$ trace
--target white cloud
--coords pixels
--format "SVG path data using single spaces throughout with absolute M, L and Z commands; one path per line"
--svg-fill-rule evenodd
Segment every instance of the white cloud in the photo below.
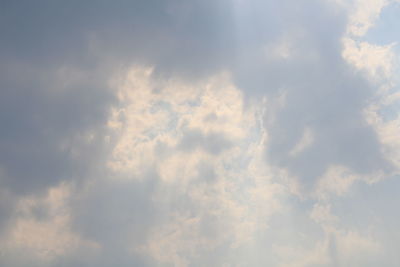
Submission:
M 313 134 L 311 129 L 306 127 L 303 132 L 303 134 L 298 142 L 289 153 L 290 156 L 295 156 L 300 153 L 305 149 L 312 144 L 313 140 Z
M 400 172 L 400 126 L 396 106 L 399 99 L 393 79 L 396 74 L 395 42 L 388 45 L 376 45 L 365 40 L 382 10 L 391 2 L 386 0 L 350 1 L 331 0 L 323 1 L 202 1 L 150 1 L 112 2 L 81 4 L 66 2 L 50 5 L 39 2 L 29 6 L 9 5 L 2 30 L 6 41 L 0 48 L 1 63 L 0 90 L 0 159 L 0 265 L 11 266 L 253 266 L 370 266 L 399 261 L 396 257 L 385 258 L 383 253 L 397 237 L 379 235 L 369 228 L 391 225 L 385 221 L 390 211 L 377 218 L 376 209 L 357 202 L 362 197 L 367 202 L 389 177 Z M 385 189 L 376 196 L 376 202 L 386 202 Z M 399 218 L 392 215 L 391 223 L 396 226 Z M 384 208 L 388 204 L 371 203 Z
M 395 55 L 393 51 L 394 44 L 386 45 L 382 46 L 371 44 L 367 42 L 362 42 L 356 41 L 350 38 L 345 38 L 343 41 L 344 45 L 343 56 L 347 61 L 355 66 L 358 70 L 366 71 L 369 76 L 374 81 L 380 81 L 389 79 L 393 74 L 393 66 L 395 59 Z
M 132 250 L 160 261 L 178 266 L 186 266 L 201 253 L 210 253 L 214 247 L 227 243 L 233 248 L 252 241 L 257 232 L 268 229 L 268 217 L 282 209 L 278 196 L 284 193 L 283 186 L 271 182 L 271 172 L 263 165 L 264 137 L 260 131 L 260 117 L 264 116 L 261 107 L 254 105 L 245 109 L 241 92 L 233 86 L 228 77 L 224 74 L 211 78 L 194 86 L 176 80 L 168 81 L 158 80 L 152 76 L 152 70 L 137 67 L 128 73 L 128 79 L 121 88 L 120 94 L 121 106 L 114 110 L 108 125 L 117 141 L 108 164 L 113 172 L 112 178 L 124 177 L 130 179 L 145 179 L 144 174 L 154 167 L 159 174 L 160 180 L 168 190 L 156 192 L 152 197 L 157 206 L 174 205 L 189 205 L 182 209 L 172 209 L 165 223 L 153 226 L 147 243 L 133 246 Z M 227 149 L 216 153 L 209 146 L 219 146 L 223 139 L 216 144 L 212 142 L 213 135 L 220 136 L 231 143 Z M 179 202 L 180 198 L 186 199 L 186 204 Z
M 355 36 L 362 36 L 366 34 L 369 29 L 373 26 L 375 22 L 379 17 L 381 10 L 391 1 L 385 0 L 357 0 L 352 3 L 350 21 L 348 28 L 349 33 Z
M 67 203 L 70 196 L 70 188 L 65 184 L 61 184 L 60 186 L 49 189 L 43 197 L 27 197 L 23 198 L 18 202 L 12 224 L 7 235 L 0 241 L 0 246 L 3 252 L 12 253 L 23 253 L 28 259 L 22 260 L 27 262 L 32 261 L 38 261 L 45 265 L 51 263 L 61 257 L 66 256 L 75 251 L 80 249 L 84 249 L 93 253 L 97 252 L 100 248 L 99 244 L 82 239 L 79 235 L 75 234 L 70 228 L 70 211 Z M 18 262 L 18 259 L 8 259 L 12 265 L 14 261 Z

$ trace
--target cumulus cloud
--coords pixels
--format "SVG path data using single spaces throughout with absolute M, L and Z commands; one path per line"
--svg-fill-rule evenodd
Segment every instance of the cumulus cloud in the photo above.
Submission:
M 0 5 L 0 182 L 0 265 L 13 266 L 374 266 L 397 266 L 400 262 L 395 250 L 399 237 L 390 233 L 397 230 L 398 216 L 393 214 L 399 199 L 394 192 L 400 165 L 397 75 L 396 40 L 383 44 L 367 38 L 384 9 L 399 4 L 394 1 L 344 1 L 336 0 L 310 1 L 212 0 L 124 1 L 44 1 L 3 1 Z

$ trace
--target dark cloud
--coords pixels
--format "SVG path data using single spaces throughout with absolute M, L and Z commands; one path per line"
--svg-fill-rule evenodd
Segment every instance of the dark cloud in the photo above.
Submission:
M 0 50 L 1 64 L 1 113 L 0 122 L 2 126 L 0 146 L 2 151 L 0 159 L 4 174 L 1 180 L 17 192 L 34 191 L 75 175 L 82 162 L 91 158 L 72 159 L 71 150 L 93 149 L 100 146 L 103 133 L 102 126 L 106 121 L 109 108 L 114 102 L 114 94 L 107 85 L 109 79 L 123 67 L 138 63 L 155 65 L 157 74 L 163 75 L 178 74 L 195 76 L 213 72 L 223 62 L 221 53 L 230 41 L 224 28 L 231 24 L 229 18 L 229 8 L 224 1 L 195 1 L 188 3 L 177 1 L 120 1 L 116 3 L 105 1 L 83 3 L 76 1 L 65 2 L 57 1 L 19 2 L 3 1 L 1 11 L 2 25 L 0 30 L 2 37 Z M 100 142 L 90 148 L 82 148 L 82 144 L 67 144 L 68 148 L 61 149 L 62 144 L 70 142 L 77 136 L 91 131 L 99 135 Z M 86 154 L 98 154 L 93 151 Z
M 85 187 L 78 190 L 71 199 L 70 205 L 73 211 L 71 225 L 73 230 L 85 239 L 94 242 L 100 246 L 99 256 L 86 259 L 91 262 L 86 266 L 108 266 L 117 264 L 119 266 L 130 266 L 137 264 L 140 266 L 147 266 L 149 260 L 135 252 L 135 247 L 145 242 L 148 238 L 149 230 L 159 218 L 159 207 L 156 207 L 152 199 L 157 188 L 158 181 L 156 173 L 149 173 L 144 177 L 140 177 L 140 180 L 116 180 L 112 178 L 96 178 Z M 77 255 L 73 255 L 68 259 L 64 259 L 61 263 L 65 261 L 69 263 L 74 262 L 81 264 Z
M 285 94 L 285 106 L 277 113 L 273 124 L 266 124 L 270 137 L 266 152 L 268 162 L 287 169 L 307 187 L 314 185 L 316 179 L 324 173 L 330 164 L 340 164 L 348 167 L 358 173 L 365 174 L 380 171 L 391 171 L 393 167 L 382 154 L 381 145 L 373 128 L 367 124 L 363 113 L 373 97 L 376 89 L 342 57 L 342 38 L 345 33 L 347 23 L 345 10 L 336 9 L 323 1 L 307 3 L 300 2 L 282 1 L 273 10 L 281 10 L 280 16 L 260 16 L 258 12 L 263 12 L 268 5 L 260 1 L 252 1 L 245 10 L 239 10 L 247 16 L 241 33 L 243 46 L 237 54 L 238 62 L 232 67 L 236 84 L 250 97 L 264 95 L 272 99 L 281 93 Z M 289 153 L 300 139 L 303 132 L 309 126 L 314 133 L 313 145 L 294 157 Z M 276 56 L 275 45 L 288 46 L 288 57 Z
M 225 137 L 222 133 L 211 132 L 206 134 L 199 129 L 191 129 L 185 131 L 177 147 L 185 151 L 191 151 L 198 148 L 203 149 L 207 152 L 215 155 L 219 154 L 225 150 L 232 147 L 232 142 Z
M 321 73 L 317 80 L 312 79 L 288 88 L 285 108 L 277 114 L 276 121 L 270 128 L 271 138 L 267 152 L 270 161 L 289 169 L 305 183 L 314 181 L 326 170 L 329 165 L 338 164 L 346 166 L 358 173 L 364 174 L 376 172 L 381 170 L 388 171 L 392 169 L 391 164 L 387 162 L 382 153 L 380 144 L 373 128 L 366 123 L 363 111 L 372 95 L 371 87 L 359 77 L 346 75 L 350 70 L 343 66 L 347 72 L 336 73 L 333 77 L 325 72 Z M 300 139 L 303 132 L 309 126 L 314 133 L 313 143 L 298 155 L 292 157 L 289 153 Z
M 134 65 L 154 66 L 153 78 L 177 77 L 191 82 L 222 71 L 230 72 L 235 85 L 243 91 L 246 99 L 265 97 L 270 100 L 284 92 L 286 105 L 277 111 L 274 123 L 265 123 L 269 138 L 265 153 L 268 163 L 284 168 L 297 177 L 305 187 L 310 189 L 331 164 L 343 165 L 361 175 L 393 169 L 384 157 L 376 133 L 365 121 L 363 111 L 373 95 L 375 88 L 342 59 L 341 39 L 346 30 L 348 12 L 327 1 L 239 1 L 218 0 L 80 1 L 41 0 L 37 1 L 0 1 L 0 188 L 0 228 L 9 225 L 16 203 L 21 197 L 44 194 L 48 188 L 66 181 L 76 186 L 70 204 L 72 211 L 72 230 L 87 239 L 101 244 L 104 250 L 100 256 L 84 257 L 83 251 L 55 261 L 54 266 L 139 266 L 150 265 L 149 260 L 128 251 L 126 244 L 138 245 L 145 241 L 152 225 L 169 220 L 165 213 L 173 210 L 194 212 L 198 207 L 185 196 L 179 195 L 166 206 L 156 207 L 152 198 L 155 191 L 162 192 L 156 166 L 145 176 L 133 181 L 115 180 L 117 174 L 107 172 L 106 161 L 114 142 L 107 142 L 110 133 L 106 125 L 111 107 L 117 104 L 116 91 L 109 86 L 110 79 Z M 200 148 L 211 154 L 217 155 L 233 146 L 233 140 L 219 133 L 203 133 L 200 128 L 184 131 L 177 148 L 188 152 Z M 291 156 L 290 152 L 300 139 L 306 127 L 313 131 L 313 143 L 298 154 Z M 206 214 L 202 220 L 203 233 L 210 236 L 215 235 L 218 223 L 214 215 Z M 216 175 L 212 166 L 199 165 L 199 180 L 214 181 Z M 1 262 L 10 266 L 28 266 L 25 262 L 12 253 Z M 277 52 L 286 41 L 289 50 L 287 58 Z M 221 264 L 212 254 L 205 262 Z M 45 211 L 38 209 L 36 217 L 45 217 Z M 229 249 L 217 247 L 222 255 Z

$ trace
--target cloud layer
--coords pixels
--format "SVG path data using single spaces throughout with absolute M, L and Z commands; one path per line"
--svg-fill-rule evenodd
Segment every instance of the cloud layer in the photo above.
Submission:
M 313 1 L 170 0 L 166 1 L 3 1 L 0 5 L 0 126 L 0 266 L 274 266 L 398 266 L 400 262 L 397 250 L 400 239 L 397 228 L 400 219 L 395 212 L 400 200 L 396 193 L 400 163 L 398 68 L 398 50 L 394 35 L 388 44 L 368 33 L 378 25 L 388 25 L 383 14 L 387 9 L 399 10 L 399 2 L 394 0 L 348 1 L 331 0 Z

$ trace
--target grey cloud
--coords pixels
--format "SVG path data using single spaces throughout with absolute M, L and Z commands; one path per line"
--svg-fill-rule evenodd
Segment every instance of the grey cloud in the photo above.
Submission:
M 73 217 L 73 225 L 84 237 L 109 247 L 118 246 L 127 242 L 127 239 L 131 239 L 136 242 L 143 239 L 143 235 L 147 232 L 142 230 L 150 225 L 155 209 L 152 205 L 151 198 L 152 194 L 156 188 L 157 182 L 157 178 L 150 175 L 146 181 L 142 182 L 133 180 L 124 181 L 110 179 L 108 180 L 101 179 L 92 186 L 82 192 L 82 196 L 76 194 L 71 204 L 74 212 Z M 129 229 L 132 235 L 127 234 Z
M 199 73 L 213 71 L 223 60 L 225 53 L 220 53 L 230 44 L 232 31 L 229 27 L 232 23 L 229 1 L 155 1 L 120 1 L 113 3 L 107 1 L 87 2 L 83 3 L 76 1 L 63 2 L 59 1 L 41 1 L 33 3 L 28 1 L 16 3 L 8 2 L 3 2 L 3 18 L 4 22 L 2 30 L 4 40 L 2 54 L 3 58 L 15 57 L 24 61 L 29 60 L 35 62 L 54 64 L 72 61 L 85 63 L 89 66 L 99 63 L 92 56 L 93 49 L 98 49 L 101 54 L 100 60 L 107 58 L 120 61 L 131 60 L 155 65 L 157 69 L 163 72 L 188 72 L 195 75 Z M 24 15 L 23 21 L 19 15 Z M 29 10 L 26 14 L 22 10 Z
M 117 103 L 115 92 L 107 86 L 109 78 L 135 64 L 155 66 L 154 76 L 161 78 L 175 76 L 191 81 L 225 70 L 231 72 L 234 83 L 242 90 L 247 98 L 266 96 L 271 99 L 281 92 L 286 92 L 286 106 L 277 113 L 275 123 L 265 125 L 269 135 L 269 142 L 265 152 L 268 163 L 290 170 L 307 187 L 311 187 L 330 164 L 342 164 L 361 174 L 379 171 L 390 171 L 393 167 L 384 158 L 375 132 L 365 121 L 362 114 L 375 89 L 341 58 L 341 38 L 345 32 L 347 17 L 346 11 L 334 7 L 326 1 L 230 1 L 226 0 L 160 1 L 44 1 L 1 1 L 0 6 L 0 185 L 0 227 L 8 225 L 16 202 L 23 196 L 43 194 L 47 188 L 68 180 L 82 189 L 74 191 L 71 202 L 74 232 L 105 246 L 105 253 L 98 257 L 86 258 L 78 252 L 56 261 L 53 266 L 137 266 L 152 265 L 147 258 L 127 253 L 128 232 L 135 235 L 137 244 L 144 241 L 153 224 L 165 222 L 170 209 L 195 212 L 196 205 L 183 196 L 178 196 L 165 206 L 155 207 L 152 202 L 154 192 L 174 190 L 170 188 L 162 189 L 156 171 L 150 173 L 146 182 L 113 182 L 105 170 L 105 159 L 113 144 L 107 144 L 104 139 L 109 133 L 105 126 L 110 108 Z M 177 148 L 187 152 L 199 148 L 216 155 L 232 147 L 233 141 L 218 133 L 205 134 L 199 129 L 185 131 Z M 298 141 L 306 126 L 314 130 L 314 142 L 294 158 L 288 154 Z M 292 55 L 286 59 L 274 58 L 273 46 L 286 37 L 290 41 Z M 222 264 L 221 255 L 233 254 L 226 244 L 203 258 L 204 262 L 218 265 Z M 204 215 L 204 233 L 211 235 L 216 231 L 214 217 Z M 199 166 L 200 176 L 212 179 L 215 175 L 211 166 Z M 18 256 L 13 255 L 0 262 L 8 265 L 27 266 L 22 260 L 13 262 Z M 252 263 L 269 262 L 268 256 L 261 256 Z M 231 259 L 246 258 L 243 252 L 231 255 Z M 83 190 L 89 179 L 95 185 L 87 191 Z M 286 218 L 287 228 L 293 228 L 290 218 Z M 200 260 L 192 265 L 202 266 Z M 279 228 L 281 221 L 274 226 Z
M 369 85 L 356 77 L 346 77 L 344 73 L 333 77 L 327 77 L 324 81 L 308 82 L 302 87 L 294 87 L 287 95 L 287 106 L 278 114 L 276 119 L 277 123 L 271 127 L 271 141 L 267 152 L 270 160 L 278 165 L 289 168 L 294 174 L 299 176 L 302 182 L 313 181 L 321 175 L 330 164 L 341 164 L 347 166 L 358 173 L 365 174 L 381 170 L 388 171 L 393 168 L 385 159 L 380 149 L 380 144 L 374 131 L 371 126 L 367 125 L 362 113 L 371 94 Z M 309 127 L 315 131 L 314 140 L 310 147 L 296 157 L 290 157 L 289 152 L 300 138 L 305 127 Z
M 277 10 L 285 10 L 281 16 L 273 16 L 262 19 L 257 15 L 266 5 L 260 1 L 253 1 L 249 9 L 241 12 L 248 12 L 249 24 L 243 31 L 244 47 L 240 50 L 238 62 L 242 63 L 233 66 L 234 78 L 240 88 L 250 96 L 267 95 L 272 99 L 283 91 L 286 95 L 286 103 L 284 108 L 277 113 L 274 123 L 266 127 L 271 136 L 266 151 L 268 161 L 289 170 L 308 187 L 313 186 L 316 180 L 327 168 L 330 164 L 342 164 L 361 174 L 381 171 L 388 172 L 394 168 L 383 156 L 380 143 L 373 128 L 366 123 L 363 114 L 364 109 L 372 98 L 376 89 L 371 85 L 344 60 L 341 55 L 342 48 L 341 39 L 345 32 L 346 19 L 344 10 L 333 9 L 324 1 L 308 3 L 285 1 L 279 3 Z M 291 157 L 289 153 L 301 136 L 306 127 L 311 127 L 315 134 L 315 139 L 311 147 L 295 157 Z M 288 58 L 269 58 L 268 54 L 273 52 L 266 49 L 267 45 L 286 38 L 290 47 L 290 54 Z M 281 29 L 283 32 L 275 32 L 270 28 Z M 258 31 L 257 25 L 263 29 Z M 257 28 L 253 33 L 251 28 Z
M 120 1 L 116 3 L 105 1 L 83 3 L 76 1 L 63 2 L 59 1 L 17 2 L 3 1 L 1 11 L 2 25 L 0 30 L 2 37 L 0 51 L 2 76 L 1 81 L 1 144 L 2 148 L 1 163 L 5 173 L 2 180 L 16 192 L 25 192 L 35 190 L 76 175 L 75 170 L 86 166 L 79 166 L 83 159 L 76 161 L 72 159 L 70 153 L 59 149 L 60 144 L 75 135 L 93 130 L 101 140 L 104 130 L 100 129 L 104 125 L 109 107 L 114 103 L 114 93 L 107 88 L 108 79 L 116 72 L 133 63 L 139 63 L 155 65 L 157 74 L 162 75 L 181 74 L 193 77 L 199 74 L 212 73 L 223 61 L 221 52 L 231 39 L 226 36 L 224 28 L 231 24 L 229 17 L 230 13 L 225 1 L 195 1 L 188 3 L 177 1 Z M 74 84 L 64 84 L 65 80 L 78 79 Z M 78 72 L 79 78 L 70 77 Z M 68 69 L 64 75 L 60 74 L 64 69 Z M 93 151 L 86 154 L 98 154 Z
M 400 240 L 400 236 L 398 235 L 397 226 L 400 222 L 400 216 L 395 212 L 393 212 L 400 203 L 399 197 L 397 197 L 400 181 L 398 176 L 390 177 L 379 183 L 372 185 L 368 185 L 363 183 L 359 183 L 355 185 L 350 195 L 347 199 L 341 198 L 337 198 L 333 201 L 332 209 L 341 219 L 341 224 L 351 229 L 358 229 L 368 235 L 373 235 L 376 241 L 383 249 L 380 255 L 371 256 L 366 266 L 374 266 L 378 265 L 382 262 L 382 258 L 385 258 L 385 265 L 390 266 L 397 266 L 400 260 L 399 255 L 395 252 L 397 249 L 397 245 Z
M 156 173 L 149 173 L 143 181 L 137 180 L 129 180 L 98 177 L 94 183 L 89 182 L 88 186 L 81 188 L 74 194 L 70 200 L 70 205 L 72 208 L 72 221 L 71 225 L 73 230 L 85 239 L 95 242 L 100 245 L 100 256 L 92 257 L 82 256 L 83 261 L 79 261 L 77 255 L 72 254 L 70 258 L 64 259 L 57 266 L 66 266 L 75 262 L 77 264 L 84 264 L 85 257 L 88 262 L 86 266 L 108 266 L 117 264 L 119 266 L 132 266 L 132 264 L 140 266 L 146 266 L 150 263 L 146 257 L 135 252 L 134 247 L 145 242 L 149 233 L 149 229 L 159 220 L 159 207 L 156 207 L 152 200 L 154 193 L 158 187 L 158 181 Z
M 178 147 L 184 151 L 190 151 L 199 148 L 203 149 L 209 153 L 216 155 L 221 153 L 223 151 L 232 147 L 232 142 L 229 140 L 221 133 L 212 132 L 207 134 L 202 133 L 199 129 L 192 129 L 184 131 L 183 136 L 178 145 Z
M 215 172 L 215 171 L 214 167 L 210 164 L 206 162 L 201 162 L 198 166 L 198 171 L 199 173 L 197 179 L 199 182 L 203 182 L 212 183 L 216 181 L 217 181 L 218 178 Z
M 1 37 L 0 52 L 0 122 L 1 126 L 0 139 L 0 186 L 13 197 L 1 193 L 6 199 L 0 207 L 0 224 L 3 228 L 9 225 L 14 206 L 20 197 L 45 193 L 48 188 L 65 181 L 80 185 L 95 174 L 104 175 L 105 158 L 112 144 L 106 144 L 105 139 L 108 133 L 105 125 L 108 117 L 109 108 L 116 103 L 115 93 L 108 86 L 109 78 L 133 64 L 155 65 L 155 75 L 178 75 L 196 78 L 213 73 L 224 61 L 225 54 L 220 52 L 230 40 L 222 29 L 229 24 L 229 10 L 224 10 L 222 1 L 195 1 L 188 3 L 177 1 L 121 1 L 114 3 L 107 1 L 92 2 L 68 1 L 24 1 L 20 2 L 4 1 L 0 5 L 0 33 Z M 99 258 L 93 258 L 79 264 L 90 266 L 130 265 L 136 261 L 140 267 L 145 263 L 139 257 L 128 255 L 124 246 L 126 232 L 133 229 L 143 240 L 152 217 L 151 208 L 151 191 L 140 190 L 141 184 L 108 187 L 101 183 L 95 187 L 98 193 L 92 193 L 72 204 L 75 231 L 106 246 L 104 255 Z M 218 154 L 226 142 L 216 135 L 206 136 L 207 151 Z M 9 252 L 3 263 L 8 265 L 23 266 L 24 261 L 18 261 Z M 60 259 L 55 266 L 60 266 L 77 263 L 76 255 L 69 259 Z

